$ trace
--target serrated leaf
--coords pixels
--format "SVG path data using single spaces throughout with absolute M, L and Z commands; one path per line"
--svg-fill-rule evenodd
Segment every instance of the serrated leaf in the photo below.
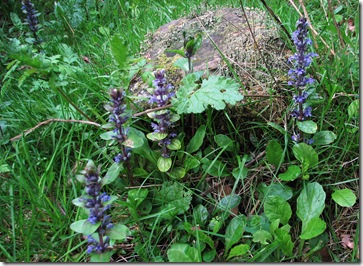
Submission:
M 127 47 L 121 39 L 119 35 L 114 35 L 110 42 L 111 48 L 111 52 L 114 59 L 121 69 L 125 68 L 127 65 L 128 53 L 128 49 Z
M 172 139 L 170 144 L 167 145 L 167 148 L 170 150 L 179 150 L 181 147 L 181 143 L 179 139 L 173 138 L 175 139 Z
M 81 233 L 85 235 L 90 235 L 96 231 L 99 226 L 100 226 L 101 222 L 97 222 L 96 224 L 92 224 L 86 220 L 80 220 L 71 224 L 70 227 L 72 230 L 78 233 Z
M 162 172 L 166 172 L 170 169 L 172 164 L 172 160 L 171 158 L 159 157 L 158 162 L 157 160 L 157 165 L 158 169 Z
M 275 140 L 271 140 L 268 144 L 266 148 L 266 153 L 267 161 L 271 164 L 277 167 L 278 167 L 279 164 L 281 159 L 283 156 L 283 150 L 280 144 L 280 143 Z
M 300 167 L 299 167 L 295 165 L 290 165 L 287 170 L 287 171 L 278 175 L 279 178 L 283 181 L 292 181 L 299 177 L 301 175 L 301 171 Z
M 229 151 L 234 151 L 233 140 L 227 136 L 222 134 L 217 134 L 219 135 L 214 136 L 214 139 L 216 143 L 219 147 L 228 147 L 224 150 Z
M 264 210 L 265 214 L 271 222 L 277 219 L 280 219 L 281 224 L 286 225 L 291 217 L 292 213 L 292 212 L 291 208 L 288 202 L 280 197 L 278 196 L 269 196 L 264 203 Z
M 226 106 L 226 104 L 234 105 L 239 101 L 243 100 L 243 95 L 239 91 L 239 84 L 230 78 L 215 76 L 211 76 L 207 79 L 203 80 L 200 86 L 196 82 L 199 78 L 196 74 L 198 72 L 187 75 L 182 81 L 183 84 L 176 93 L 176 97 L 172 99 L 172 103 L 178 114 L 187 113 L 202 113 L 209 106 L 217 110 L 223 110 Z
M 241 256 L 245 254 L 249 251 L 250 247 L 248 244 L 241 244 L 232 248 L 227 258 L 227 260 L 228 260 L 234 257 Z
M 356 196 L 351 189 L 349 189 L 345 188 L 345 189 L 336 190 L 332 195 L 332 199 L 339 205 L 343 207 L 352 207 L 356 202 Z
M 101 187 L 108 184 L 112 183 L 119 175 L 119 174 L 123 169 L 123 165 L 115 162 L 111 166 L 104 177 L 102 178 L 100 184 L 101 182 Z
M 337 138 L 336 134 L 331 131 L 318 131 L 313 137 L 314 142 L 312 143 L 315 145 L 326 145 L 332 143 Z
M 240 215 L 233 218 L 228 225 L 226 229 L 225 236 L 225 252 L 223 253 L 227 254 L 231 247 L 235 244 L 242 238 L 246 224 L 246 218 L 244 215 Z
M 313 238 L 321 234 L 325 231 L 326 227 L 326 223 L 321 219 L 318 217 L 317 217 L 312 218 L 312 219 L 302 223 L 302 231 L 300 237 L 300 238 L 305 240 Z
M 266 245 L 272 242 L 273 239 L 271 234 L 270 233 L 270 232 L 263 230 L 258 230 L 253 234 L 253 238 L 252 241 L 254 242 L 258 242 L 262 244 L 262 245 Z
M 200 262 L 198 251 L 197 249 L 188 245 L 189 244 L 173 243 L 167 253 L 167 255 L 169 262 Z
M 191 153 L 189 154 L 196 152 L 202 146 L 206 131 L 206 127 L 205 125 L 201 125 L 198 129 L 195 134 L 186 147 L 186 152 Z
M 314 149 L 309 145 L 305 143 L 298 143 L 300 144 L 295 144 L 293 147 L 293 152 L 296 159 L 300 161 L 302 165 L 302 172 L 305 173 L 308 169 L 317 165 L 318 163 L 318 155 Z
M 126 226 L 122 224 L 114 224 L 112 228 L 107 230 L 105 234 L 105 235 L 110 237 L 110 239 L 119 240 L 124 240 L 129 236 L 131 235 L 131 230 Z
M 297 127 L 303 132 L 308 134 L 312 134 L 316 133 L 317 129 L 317 124 L 313 121 L 310 120 L 306 121 L 297 121 Z
M 160 191 L 156 192 L 155 199 L 156 203 L 160 204 L 159 211 L 163 213 L 159 216 L 163 219 L 171 219 L 178 215 L 182 214 L 190 208 L 190 204 L 192 199 L 191 195 L 191 191 L 184 189 L 183 185 L 178 182 L 164 182 L 162 187 Z

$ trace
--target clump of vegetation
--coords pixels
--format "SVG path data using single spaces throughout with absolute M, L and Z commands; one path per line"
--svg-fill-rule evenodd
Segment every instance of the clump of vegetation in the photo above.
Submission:
M 2 152 L 0 170 L 2 196 L 0 252 L 2 261 L 105 262 L 359 262 L 358 189 L 359 107 L 358 92 L 359 88 L 358 39 L 359 16 L 358 3 L 329 1 L 322 6 L 311 2 L 301 8 L 306 12 L 304 17 L 288 3 L 270 1 L 267 9 L 274 18 L 280 17 L 281 34 L 294 55 L 286 59 L 291 69 L 286 75 L 288 82 L 278 88 L 283 101 L 289 106 L 283 114 L 268 121 L 254 120 L 236 120 L 229 114 L 247 95 L 242 93 L 241 80 L 193 70 L 193 61 L 203 40 L 200 35 L 184 38 L 183 49 L 174 51 L 182 56 L 175 65 L 185 71 L 180 84 L 170 84 L 167 71 L 138 56 L 140 44 L 147 32 L 187 13 L 197 15 L 200 8 L 213 9 L 197 0 L 170 4 L 165 1 L 89 1 L 67 0 L 52 6 L 24 0 L 22 5 L 5 6 L 10 15 L 5 18 L 0 40 L 1 84 L 0 148 Z M 140 75 L 149 86 L 146 96 L 134 95 L 130 88 L 135 75 Z M 251 1 L 251 7 L 265 9 L 265 1 Z M 252 106 L 270 99 L 255 99 L 244 103 Z M 230 5 L 229 0 L 219 1 L 220 6 Z M 287 33 L 292 32 L 292 44 Z

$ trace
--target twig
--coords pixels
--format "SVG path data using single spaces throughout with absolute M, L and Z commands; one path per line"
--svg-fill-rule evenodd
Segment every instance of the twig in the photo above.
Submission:
M 337 31 L 340 43 L 343 49 L 345 45 L 345 44 L 343 39 L 338 25 L 335 18 L 331 3 L 331 0 L 328 0 L 328 5 L 329 13 L 331 14 L 333 21 L 334 24 Z
M 37 125 L 34 127 L 27 130 L 21 134 L 18 135 L 10 139 L 12 142 L 19 139 L 24 135 L 24 136 L 32 132 L 38 128 L 49 123 L 54 122 L 67 122 L 80 123 L 92 125 L 99 127 L 101 127 L 101 125 L 97 123 L 89 121 L 83 120 L 73 120 L 61 119 L 53 118 L 45 121 L 41 122 Z
M 335 56 L 335 53 L 324 40 L 317 32 L 312 26 L 310 22 L 309 27 L 312 30 L 313 34 L 319 36 L 319 37 L 324 45 L 325 45 L 327 49 L 329 49 L 332 55 Z M 292 1 L 294 0 L 289 0 L 289 1 L 291 4 L 299 14 L 302 17 L 303 16 L 296 6 L 294 2 Z
M 242 11 L 244 15 L 250 32 L 254 43 L 257 48 L 257 50 L 266 68 L 271 76 L 273 81 L 274 81 L 275 85 L 278 86 L 277 82 L 273 74 L 264 57 L 261 52 L 261 50 L 256 40 L 250 24 L 242 2 L 242 0 L 240 0 L 240 4 Z
M 266 152 L 267 151 L 263 151 L 259 154 L 253 159 L 245 164 L 246 167 L 248 167 L 258 160 L 260 158 L 264 156 Z
M 160 110 L 166 109 L 172 106 L 172 104 L 170 104 L 160 107 L 149 109 L 146 110 L 135 114 L 134 113 L 133 117 L 137 117 L 148 113 Z
M 275 13 L 272 10 L 266 3 L 265 0 L 260 0 L 265 7 L 269 13 L 275 20 L 279 25 L 288 37 L 292 44 L 293 44 L 293 42 L 291 36 L 291 35 L 284 25 L 282 23 Z

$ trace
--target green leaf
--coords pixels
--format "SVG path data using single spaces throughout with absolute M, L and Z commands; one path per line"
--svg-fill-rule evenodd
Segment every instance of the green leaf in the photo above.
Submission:
M 176 180 L 180 180 L 181 179 L 185 176 L 186 172 L 186 170 L 184 168 L 180 167 L 175 167 L 170 171 L 169 175 L 172 179 Z
M 246 224 L 246 217 L 243 215 L 238 215 L 231 220 L 226 229 L 225 236 L 225 250 L 224 254 L 226 255 L 233 245 L 235 244 L 242 238 Z
M 218 203 L 216 207 L 218 209 L 222 211 L 230 210 L 236 207 L 240 204 L 241 198 L 239 195 L 234 194 L 230 194 L 222 198 Z
M 248 168 L 246 167 L 241 168 L 243 169 L 239 168 L 235 168 L 232 170 L 232 174 L 235 179 L 237 180 L 242 179 L 242 180 L 246 178 L 248 173 Z
M 201 145 L 202 146 L 206 131 L 206 127 L 205 125 L 201 125 L 198 129 L 193 137 L 190 141 L 186 148 L 186 152 L 190 153 L 190 154 L 195 152 L 200 149 Z
M 326 227 L 326 223 L 318 217 L 317 217 L 312 218 L 312 219 L 302 223 L 302 231 L 300 237 L 300 238 L 305 240 L 313 238 L 321 234 L 325 231 Z
M 310 120 L 306 121 L 297 121 L 297 127 L 303 132 L 308 134 L 312 134 L 316 133 L 317 129 L 317 124 L 314 122 Z
M 302 165 L 302 172 L 305 173 L 308 169 L 317 165 L 318 163 L 318 155 L 314 149 L 309 145 L 305 143 L 298 143 L 300 144 L 295 144 L 293 147 L 293 152 L 296 159 L 300 161 Z
M 179 139 L 173 138 L 175 139 L 172 139 L 170 144 L 167 145 L 167 148 L 170 150 L 179 150 L 181 147 L 181 143 Z
M 279 178 L 283 181 L 292 181 L 299 177 L 301 175 L 301 171 L 300 167 L 299 167 L 295 165 L 290 165 L 287 170 L 287 171 L 278 175 Z
M 197 72 L 185 76 L 182 81 L 182 85 L 178 90 L 175 98 L 172 99 L 172 103 L 178 114 L 187 113 L 202 113 L 209 106 L 217 110 L 223 110 L 226 106 L 226 104 L 234 105 L 239 101 L 243 100 L 243 96 L 239 91 L 239 84 L 232 79 L 218 76 L 211 76 L 207 79 L 203 80 L 201 85 L 196 83 L 199 78 Z
M 208 244 L 210 248 L 214 249 L 214 243 L 212 239 L 207 235 L 201 231 L 196 228 L 194 229 L 190 223 L 186 222 L 184 223 L 184 227 L 187 232 L 187 233 L 193 235 L 197 240 L 198 238 L 200 242 Z
M 284 128 L 277 124 L 273 122 L 267 122 L 267 126 L 268 125 L 274 128 L 280 132 L 281 134 L 285 134 L 286 132 L 286 130 Z
M 145 136 L 149 139 L 153 141 L 158 141 L 163 139 L 167 137 L 169 135 L 166 133 L 160 133 L 152 132 L 150 133 L 149 133 Z
M 106 252 L 98 254 L 96 253 L 91 253 L 90 256 L 90 262 L 110 262 L 110 259 L 113 254 L 114 254 L 114 251 L 109 251 L 111 252 Z
M 277 228 L 275 231 L 275 237 L 278 241 L 280 244 L 279 246 L 283 253 L 288 256 L 292 256 L 293 254 L 293 250 L 294 244 L 292 241 L 291 236 L 288 231 L 284 230 L 281 228 Z
M 116 163 L 113 163 L 109 169 L 106 174 L 101 180 L 100 185 L 101 183 L 101 187 L 108 184 L 112 183 L 119 175 L 119 174 L 123 169 L 123 165 L 115 162 Z
M 188 59 L 183 57 L 178 59 L 174 62 L 173 66 L 178 67 L 186 72 L 190 71 L 189 70 L 189 66 Z M 183 50 L 182 53 L 184 54 Z M 184 56 L 183 54 L 182 56 Z
M 122 144 L 128 147 L 133 148 L 137 148 L 142 146 L 144 141 L 142 137 L 139 136 L 135 129 L 131 128 L 130 127 L 127 136 L 127 138 Z
M 194 220 L 197 225 L 201 225 L 201 226 L 205 225 L 209 216 L 209 213 L 206 207 L 200 204 L 195 208 L 193 210 L 193 214 Z
M 199 258 L 198 250 L 195 248 L 188 245 L 189 244 L 174 243 L 167 252 L 167 255 L 169 262 L 201 262 Z
M 165 49 L 165 52 L 170 53 L 175 53 L 182 56 L 182 57 L 186 57 L 185 56 L 184 50 L 171 50 L 167 49 L 166 51 Z
M 83 197 L 78 197 L 80 198 L 73 199 L 72 202 L 75 206 L 81 207 L 85 207 L 85 201 Z
M 135 208 L 137 208 L 146 198 L 149 192 L 147 189 L 133 189 L 128 191 L 128 197 L 126 201 L 127 202 L 128 202 Z
M 217 254 L 216 250 L 214 249 L 213 249 L 203 252 L 203 262 L 212 262 Z
M 345 188 L 345 189 L 336 190 L 332 195 L 332 199 L 339 205 L 343 207 L 352 207 L 356 202 L 356 196 L 351 189 L 349 189 Z
M 356 118 L 359 116 L 359 99 L 355 99 L 357 100 L 352 101 L 350 105 L 348 107 L 348 115 L 349 119 Z
M 228 176 L 231 174 L 228 172 L 228 168 L 226 167 L 226 163 L 223 163 L 217 160 L 218 161 L 213 161 L 206 159 L 208 158 L 203 158 L 202 160 L 203 166 L 202 164 L 203 171 L 207 172 L 209 175 L 223 177 Z
M 125 68 L 127 66 L 128 60 L 128 49 L 127 47 L 121 39 L 119 35 L 114 35 L 110 42 L 111 48 L 111 53 L 114 59 L 121 69 Z
M 291 208 L 288 202 L 282 198 L 278 196 L 269 196 L 264 203 L 264 211 L 266 215 L 271 222 L 277 219 L 280 219 L 281 224 L 286 225 L 291 217 L 292 213 L 292 212 Z
M 100 226 L 101 222 L 97 222 L 96 224 L 92 224 L 86 220 L 80 220 L 71 224 L 70 227 L 72 230 L 78 233 L 81 233 L 85 235 L 90 235 L 96 231 L 99 226 Z
M 155 203 L 162 206 L 159 207 L 159 212 L 163 213 L 159 216 L 163 219 L 173 219 L 176 215 L 180 215 L 186 212 L 190 207 L 191 199 L 192 201 L 191 191 L 184 189 L 183 185 L 178 182 L 164 182 L 160 191 L 155 192 Z
M 119 240 L 126 240 L 127 236 L 129 236 L 131 235 L 131 231 L 127 226 L 117 223 L 119 224 L 114 224 L 114 226 L 110 229 L 106 231 L 105 235 L 110 237 L 110 239 Z
M 194 157 L 190 156 L 184 160 L 184 167 L 186 170 L 187 171 L 191 169 L 193 169 L 199 166 L 200 165 L 200 161 Z
M 101 134 L 100 133 L 100 138 L 104 140 L 110 140 L 115 139 L 112 137 L 116 135 L 115 132 L 111 131 L 107 131 L 109 132 L 105 132 Z
M 283 150 L 280 144 L 280 143 L 275 140 L 271 140 L 268 144 L 266 148 L 266 153 L 267 161 L 271 164 L 277 167 L 279 167 L 278 166 L 280 162 L 283 157 Z
M 254 242 L 258 242 L 262 244 L 262 245 L 266 245 L 272 242 L 273 239 L 271 234 L 270 233 L 270 232 L 263 230 L 258 230 L 253 234 L 253 238 L 252 241 Z
M 227 151 L 233 151 L 234 149 L 233 140 L 231 139 L 227 136 L 222 134 L 217 134 L 219 135 L 214 136 L 214 139 L 216 143 L 219 147 L 227 147 L 226 150 Z
M 171 158 L 159 157 L 158 162 L 157 160 L 157 165 L 158 169 L 162 172 L 166 172 L 170 169 L 172 164 L 172 160 Z
M 247 244 L 241 244 L 232 248 L 227 258 L 227 260 L 228 260 L 234 257 L 241 256 L 245 254 L 250 250 L 250 246 Z
M 197 34 L 195 39 L 193 47 L 193 51 L 192 54 L 195 55 L 198 50 L 201 46 L 202 42 L 202 36 L 201 34 Z
M 336 134 L 331 131 L 318 131 L 313 137 L 314 142 L 312 143 L 315 145 L 326 145 L 332 143 L 337 138 Z
M 260 199 L 266 198 L 270 196 L 278 196 L 284 199 L 285 200 L 289 200 L 293 195 L 292 188 L 286 185 L 284 185 L 280 183 L 272 183 L 268 186 L 264 183 L 260 183 L 257 188 L 258 188 L 258 190 L 262 192 L 262 195 L 260 195 Z

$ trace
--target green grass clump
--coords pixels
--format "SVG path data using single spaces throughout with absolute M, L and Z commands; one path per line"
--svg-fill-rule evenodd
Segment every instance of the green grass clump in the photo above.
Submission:
M 105 136 L 109 115 L 103 107 L 109 102 L 109 88 L 127 88 L 136 72 L 151 82 L 153 78 L 149 62 L 139 59 L 139 53 L 145 36 L 174 19 L 222 7 L 252 7 L 267 10 L 261 1 L 203 1 L 199 0 L 181 1 L 152 0 L 138 1 L 88 1 L 70 0 L 44 4 L 33 0 L 39 22 L 36 39 L 25 22 L 26 17 L 17 1 L 7 1 L 1 11 L 0 52 L 0 170 L 1 186 L 0 260 L 8 262 L 85 262 L 90 260 L 86 237 L 71 230 L 71 223 L 88 217 L 87 209 L 74 207 L 72 200 L 84 196 L 84 186 L 75 178 L 90 160 L 102 166 L 100 176 L 115 180 L 101 189 L 116 196 L 109 213 L 115 223 L 120 223 L 129 229 L 126 237 L 115 241 L 108 250 L 113 252 L 108 261 L 153 262 L 171 261 L 208 262 L 359 262 L 359 207 L 353 195 L 359 195 L 359 10 L 356 1 L 308 1 L 304 7 L 317 34 L 309 31 L 313 42 L 312 49 L 318 54 L 308 72 L 316 81 L 314 95 L 310 101 L 314 109 L 312 118 L 319 131 L 334 132 L 334 139 L 326 144 L 308 146 L 306 156 L 319 157 L 317 164 L 310 164 L 304 173 L 289 182 L 280 177 L 292 166 L 303 169 L 304 162 L 299 160 L 291 138 L 293 125 L 288 108 L 279 118 L 273 117 L 268 121 L 259 114 L 252 120 L 239 119 L 227 109 L 215 110 L 210 106 L 201 113 L 181 114 L 174 128 L 180 147 L 171 150 L 171 159 L 161 161 L 172 164 L 171 169 L 156 163 L 161 154 L 158 142 L 146 140 L 152 119 L 146 115 L 135 116 L 125 124 L 136 137 L 130 162 L 136 183 L 132 187 L 126 176 L 126 169 L 112 173 L 108 172 L 121 148 Z M 310 211 L 317 211 L 316 226 L 323 220 L 326 228 L 313 237 L 301 237 L 308 220 L 299 215 L 303 193 L 318 198 L 324 196 L 324 203 L 312 202 Z M 272 0 L 267 4 L 291 34 L 300 15 L 291 3 Z M 279 92 L 288 106 L 292 100 L 292 88 L 282 83 Z M 127 109 L 144 111 L 127 92 Z M 264 101 L 267 109 L 274 98 L 245 102 L 249 107 Z M 203 88 L 202 81 L 208 82 L 208 77 L 202 76 L 194 83 L 196 88 Z M 283 30 L 280 35 L 294 53 L 294 48 Z M 230 79 L 230 87 L 241 81 Z M 319 203 L 322 207 L 321 212 L 314 210 Z M 303 14 L 303 7 L 297 6 Z

